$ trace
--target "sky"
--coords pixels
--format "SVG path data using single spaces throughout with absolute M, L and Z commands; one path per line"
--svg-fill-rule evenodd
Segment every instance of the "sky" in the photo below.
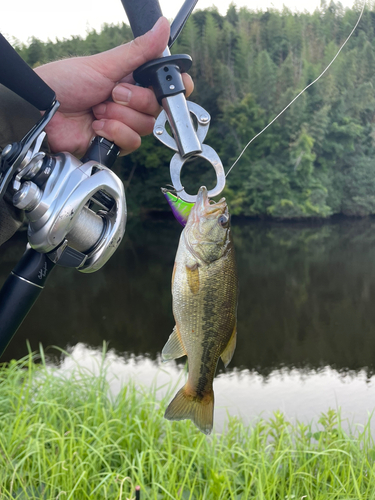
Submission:
M 0 16 L 0 31 L 10 42 L 14 37 L 25 44 L 32 35 L 44 41 L 68 38 L 76 34 L 84 37 L 91 28 L 99 30 L 104 23 L 117 24 L 127 20 L 125 13 L 120 0 L 69 0 L 58 1 L 54 0 L 15 0 L 6 4 L 5 15 Z M 313 11 L 320 6 L 320 0 L 251 0 L 235 0 L 234 3 L 239 7 L 246 6 L 250 8 L 266 10 L 270 8 L 282 9 L 284 5 L 293 10 L 301 11 L 306 10 Z M 174 18 L 183 2 L 174 0 L 159 0 L 163 14 L 170 20 Z M 225 14 L 232 0 L 199 0 L 196 9 L 204 9 L 209 7 L 216 6 L 221 14 Z M 340 0 L 344 7 L 352 7 L 355 0 Z

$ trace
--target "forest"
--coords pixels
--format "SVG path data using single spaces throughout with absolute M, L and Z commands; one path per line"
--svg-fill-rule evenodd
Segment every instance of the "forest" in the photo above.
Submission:
M 283 219 L 326 218 L 336 214 L 351 216 L 366 216 L 375 214 L 375 9 L 373 5 L 366 9 L 356 31 L 326 74 L 303 94 L 278 120 L 253 142 L 228 176 L 225 193 L 232 214 L 245 216 Z M 319 11 L 295 13 L 287 9 L 259 11 L 236 7 L 232 4 L 224 17 L 214 8 L 194 12 L 172 49 L 172 53 L 186 53 L 192 56 L 193 64 L 190 73 L 195 83 L 195 89 L 190 99 L 204 107 L 212 116 L 210 130 L 205 142 L 217 150 L 227 172 L 249 140 L 274 118 L 305 86 L 314 81 L 330 62 L 357 22 L 362 3 L 358 2 L 352 9 L 344 9 L 339 2 L 323 2 Z M 169 164 L 173 152 L 151 136 L 143 139 L 141 148 L 133 154 L 117 159 L 115 170 L 124 181 L 130 213 L 161 211 L 169 209 L 159 189 L 170 183 Z M 132 39 L 131 27 L 123 23 L 116 25 L 103 25 L 101 32 L 89 31 L 86 38 L 76 37 L 45 43 L 33 37 L 26 45 L 13 40 L 13 45 L 22 57 L 33 67 L 61 58 L 92 54 L 106 50 Z M 212 166 L 197 160 L 185 165 L 182 179 L 187 191 L 192 192 L 203 184 L 213 188 L 214 178 Z

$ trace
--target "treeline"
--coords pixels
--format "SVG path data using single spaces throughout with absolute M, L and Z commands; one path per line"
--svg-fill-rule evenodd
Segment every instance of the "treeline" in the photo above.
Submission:
M 232 213 L 250 216 L 269 216 L 279 218 L 326 217 L 335 214 L 362 216 L 375 213 L 375 11 L 373 7 L 366 10 L 355 33 L 324 77 L 306 91 L 277 121 L 252 143 L 228 177 L 225 195 L 229 200 Z M 210 112 L 212 119 L 210 130 L 205 142 L 217 150 L 227 171 L 250 139 L 266 125 L 306 86 L 315 80 L 332 59 L 358 20 L 361 4 L 344 10 L 341 3 L 322 3 L 321 9 L 311 13 L 293 13 L 287 9 L 262 12 L 231 6 L 224 17 L 212 9 L 194 12 L 173 48 L 174 53 L 189 53 L 194 61 L 191 73 L 195 83 L 195 90 L 191 98 Z M 125 183 L 130 210 L 158 210 L 167 208 L 158 188 L 169 183 L 169 163 L 172 153 L 153 138 L 143 139 L 143 145 L 136 153 L 118 160 L 117 169 Z M 34 38 L 28 46 L 17 45 L 17 50 L 28 63 L 34 66 L 62 57 L 91 54 L 111 48 L 132 38 L 130 27 L 123 24 L 118 26 L 105 25 L 100 33 L 92 30 L 85 39 L 76 36 L 71 39 L 45 43 Z M 213 171 L 208 165 L 195 161 L 184 167 L 183 184 L 192 191 L 204 183 L 211 187 L 214 181 Z

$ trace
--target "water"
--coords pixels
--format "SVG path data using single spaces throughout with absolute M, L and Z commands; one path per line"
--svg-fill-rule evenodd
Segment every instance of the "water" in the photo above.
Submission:
M 375 233 L 375 218 L 354 220 L 338 219 L 321 224 L 271 223 L 256 221 L 233 220 L 233 228 L 240 280 L 240 294 L 238 314 L 238 347 L 229 368 L 225 371 L 221 364 L 215 384 L 216 422 L 220 429 L 228 411 L 249 421 L 259 416 L 269 417 L 278 408 L 291 418 L 310 421 L 329 408 L 342 407 L 342 416 L 352 424 L 365 422 L 375 406 Z M 26 339 L 36 351 L 40 341 L 45 348 L 55 345 L 71 351 L 81 364 L 89 363 L 105 339 L 113 351 L 112 366 L 121 381 L 132 375 L 146 385 L 157 376 L 162 385 L 168 378 L 174 381 L 178 375 L 184 378 L 181 364 L 164 365 L 160 372 L 158 356 L 173 327 L 171 307 L 170 279 L 181 227 L 172 219 L 130 220 L 124 242 L 109 263 L 97 274 L 85 275 L 73 270 L 58 268 L 51 275 L 47 287 L 6 352 L 3 359 L 18 358 L 27 353 Z M 0 284 L 23 252 L 26 235 L 21 234 L 1 249 Z

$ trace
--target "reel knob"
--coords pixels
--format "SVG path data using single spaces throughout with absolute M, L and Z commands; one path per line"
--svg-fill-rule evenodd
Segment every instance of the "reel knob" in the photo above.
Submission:
M 40 201 L 43 193 L 41 189 L 37 185 L 30 181 L 25 181 L 22 185 L 21 189 L 15 193 L 13 199 L 13 203 L 16 208 L 27 211 L 32 211 L 37 205 Z

